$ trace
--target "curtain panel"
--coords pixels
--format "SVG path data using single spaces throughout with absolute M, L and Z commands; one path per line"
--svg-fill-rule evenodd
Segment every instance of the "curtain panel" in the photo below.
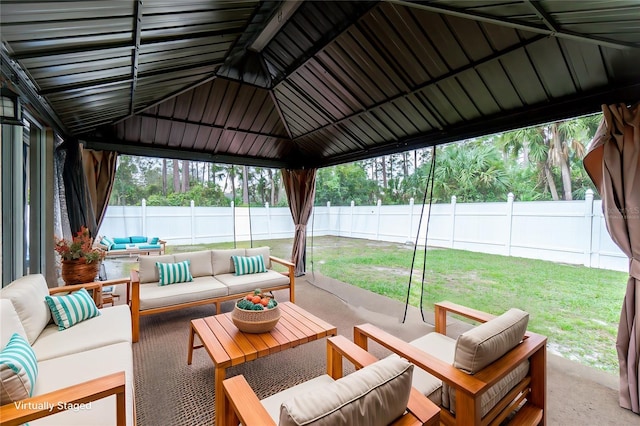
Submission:
M 306 228 L 312 212 L 315 195 L 315 185 L 317 169 L 281 169 L 284 187 L 288 197 L 289 206 L 295 226 L 295 231 L 291 257 L 291 261 L 295 263 L 295 272 L 296 276 L 304 275 L 306 268 Z
M 640 103 L 630 107 L 624 104 L 610 105 L 602 105 L 603 119 L 594 137 L 589 146 L 583 162 L 586 170 L 601 195 L 603 212 L 608 230 L 613 240 L 629 258 L 629 276 L 621 311 L 616 345 L 620 369 L 620 406 L 640 415 L 640 384 L 638 372 L 640 349 L 640 162 Z

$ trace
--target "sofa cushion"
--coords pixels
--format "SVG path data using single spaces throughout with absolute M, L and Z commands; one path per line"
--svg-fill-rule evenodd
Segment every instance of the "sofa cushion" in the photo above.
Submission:
M 229 294 L 239 294 L 251 292 L 257 288 L 266 288 L 283 285 L 284 286 L 289 284 L 289 277 L 272 270 L 268 270 L 264 273 L 259 274 L 243 275 L 237 276 L 232 273 L 217 275 L 214 277 L 229 288 Z
M 114 244 L 129 244 L 131 243 L 131 239 L 128 237 L 114 237 L 113 240 Z
M 325 425 L 360 425 L 364 426 L 379 425 L 387 425 L 405 412 L 409 398 L 413 370 L 414 366 L 403 358 L 386 358 L 308 393 L 302 393 L 283 403 L 280 412 L 279 425 L 300 425 L 304 424 Z
M 158 268 L 159 280 L 159 285 L 162 286 L 177 283 L 192 282 L 193 278 L 189 269 L 190 263 L 189 259 L 184 261 L 172 263 L 166 263 L 156 262 L 156 267 Z
M 131 343 L 124 342 L 93 349 L 85 352 L 50 359 L 39 363 L 39 373 L 34 392 L 34 397 L 49 392 L 121 371 L 125 372 L 126 425 L 135 425 L 134 409 L 135 405 L 133 365 L 133 357 Z M 99 400 L 92 401 L 90 405 L 80 405 L 75 409 L 49 416 L 29 423 L 32 426 L 50 425 L 79 426 L 112 426 L 116 424 L 115 396 L 110 396 Z
M 17 333 L 14 333 L 6 347 L 4 347 L 0 353 L 0 405 L 2 405 L 27 398 L 32 395 L 38 373 L 38 366 L 35 355 L 29 344 L 24 337 Z
M 262 255 L 264 260 L 265 267 L 268 269 L 272 269 L 272 264 L 270 258 L 270 247 L 266 246 L 262 246 L 264 247 L 250 248 L 245 249 L 245 256 L 251 256 Z
M 186 283 L 179 283 L 166 286 L 160 286 L 155 283 L 140 284 L 140 310 L 144 310 L 182 304 L 197 301 L 225 296 L 229 294 L 228 288 L 218 280 L 212 276 L 204 277 L 195 277 L 192 282 Z
M 113 245 L 116 243 L 110 238 L 105 236 L 100 240 L 100 244 L 104 245 L 108 251 L 109 250 L 113 247 Z
M 45 280 L 43 274 L 32 274 L 19 278 L 0 290 L 0 298 L 11 300 L 23 326 L 29 343 L 33 344 L 41 332 L 51 320 L 51 313 L 44 298 L 50 294 Z
M 169 263 L 175 262 L 175 259 L 173 255 L 163 255 L 159 256 L 139 256 L 139 277 L 140 283 L 157 283 L 159 280 L 158 270 L 156 266 L 156 262 Z
M 99 347 L 122 342 L 131 343 L 131 314 L 128 306 L 124 304 L 101 309 L 99 316 L 91 318 L 63 331 L 58 330 L 56 324 L 51 324 L 46 327 L 32 346 L 38 360 L 41 361 L 75 353 L 79 353 Z
M 177 253 L 174 255 L 176 263 L 177 262 L 188 260 L 190 261 L 190 271 L 193 277 L 209 276 L 213 276 L 212 256 L 210 251 L 197 251 L 199 252 Z
M 8 343 L 15 332 L 26 338 L 26 332 L 10 299 L 0 299 L 0 348 L 4 348 Z
M 154 237 L 152 238 L 148 241 L 150 245 L 151 244 L 154 245 L 159 243 L 159 239 L 158 237 Z
M 263 258 L 260 254 L 255 256 L 231 256 L 233 262 L 235 271 L 235 275 L 245 275 L 250 274 L 261 273 L 266 272 L 266 269 Z
M 213 271 L 214 275 L 225 274 L 234 272 L 234 266 L 230 256 L 245 256 L 245 249 L 225 249 L 223 250 L 211 250 Z
M 111 246 L 110 250 L 126 250 L 129 245 L 128 243 L 115 243 Z
M 60 330 L 64 330 L 71 327 L 80 322 L 101 315 L 94 301 L 85 288 L 79 290 L 63 296 L 46 296 L 45 299 L 51 311 L 54 321 Z
M 146 243 L 147 241 L 147 237 L 143 236 L 131 236 L 130 239 L 131 243 L 137 244 L 138 243 Z
M 470 374 L 474 374 L 498 359 L 522 341 L 528 324 L 529 314 L 516 308 L 512 308 L 503 314 L 473 328 L 460 335 L 457 339 L 454 362 L 454 366 Z

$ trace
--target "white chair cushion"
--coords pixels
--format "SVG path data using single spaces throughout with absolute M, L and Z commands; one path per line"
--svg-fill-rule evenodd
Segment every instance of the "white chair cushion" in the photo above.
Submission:
M 39 362 L 39 373 L 33 395 L 39 395 L 120 371 L 125 371 L 126 425 L 134 425 L 134 409 L 135 405 L 134 394 L 133 359 L 131 344 L 123 342 L 90 350 L 80 353 L 68 355 Z M 78 406 L 76 410 L 67 411 L 29 422 L 31 426 L 51 425 L 80 426 L 111 426 L 116 424 L 116 406 L 115 395 L 89 403 L 91 405 Z
M 413 364 L 401 358 L 385 358 L 329 384 L 317 388 L 313 391 L 298 395 L 282 404 L 280 412 L 279 425 L 284 426 L 309 425 L 343 426 L 386 426 L 405 412 L 411 388 Z
M 213 276 L 212 257 L 211 251 L 207 250 L 207 251 L 192 252 L 186 253 L 178 253 L 174 254 L 175 262 L 181 262 L 185 260 L 190 260 L 190 272 L 193 277 L 209 276 Z
M 454 366 L 470 374 L 474 374 L 501 357 L 522 341 L 528 324 L 529 314 L 519 309 L 513 308 L 503 314 L 473 328 L 460 335 L 457 339 L 454 362 Z
M 249 248 L 245 249 L 245 255 L 248 256 L 262 255 L 264 260 L 265 267 L 270 270 L 272 266 L 270 258 L 270 247 L 266 246 L 255 248 Z
M 71 354 L 83 352 L 92 349 L 116 343 L 125 342 L 131 343 L 131 316 L 128 305 L 118 305 L 100 310 L 101 315 L 82 322 L 66 330 L 59 331 L 57 326 L 51 324 L 45 328 L 33 346 L 37 359 L 41 361 Z
M 6 346 L 14 333 L 17 333 L 27 339 L 26 332 L 14 307 L 10 299 L 0 299 L 0 350 Z
M 289 278 L 278 272 L 272 270 L 268 270 L 266 272 L 255 274 L 241 275 L 237 276 L 231 273 L 227 274 L 216 275 L 216 279 L 217 279 L 229 288 L 229 294 L 239 294 L 251 292 L 257 288 L 264 288 L 289 284 Z
M 140 310 L 169 306 L 229 295 L 228 288 L 213 276 L 201 277 L 194 278 L 192 282 L 182 283 L 178 283 L 166 286 L 160 286 L 155 283 L 140 284 Z
M 139 259 L 139 271 L 138 271 L 140 283 L 146 283 L 153 282 L 158 283 L 159 279 L 159 275 L 158 270 L 156 266 L 156 262 L 167 263 L 174 263 L 175 259 L 174 255 L 168 255 L 154 256 L 148 255 L 150 256 L 140 256 Z
M 49 295 L 49 291 L 44 276 L 40 274 L 32 274 L 19 278 L 0 290 L 0 298 L 11 300 L 26 333 L 26 337 L 30 344 L 34 343 L 42 331 L 47 325 L 51 319 L 51 314 L 48 306 L 44 298 Z

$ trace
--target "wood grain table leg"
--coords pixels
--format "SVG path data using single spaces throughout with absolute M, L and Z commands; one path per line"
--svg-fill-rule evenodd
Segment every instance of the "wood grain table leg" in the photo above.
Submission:
M 223 426 L 225 423 L 225 399 L 223 386 L 223 382 L 225 379 L 226 372 L 226 368 L 215 366 L 214 370 L 215 378 L 214 376 L 215 386 L 215 426 Z

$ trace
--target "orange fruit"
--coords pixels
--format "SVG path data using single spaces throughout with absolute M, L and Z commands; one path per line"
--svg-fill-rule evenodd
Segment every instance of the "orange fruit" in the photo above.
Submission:
M 266 298 L 262 298 L 260 301 L 261 304 L 266 307 L 268 305 L 269 299 L 265 297 Z
M 257 296 L 253 296 L 251 300 L 254 304 L 260 304 L 261 302 L 261 297 L 256 295 Z

